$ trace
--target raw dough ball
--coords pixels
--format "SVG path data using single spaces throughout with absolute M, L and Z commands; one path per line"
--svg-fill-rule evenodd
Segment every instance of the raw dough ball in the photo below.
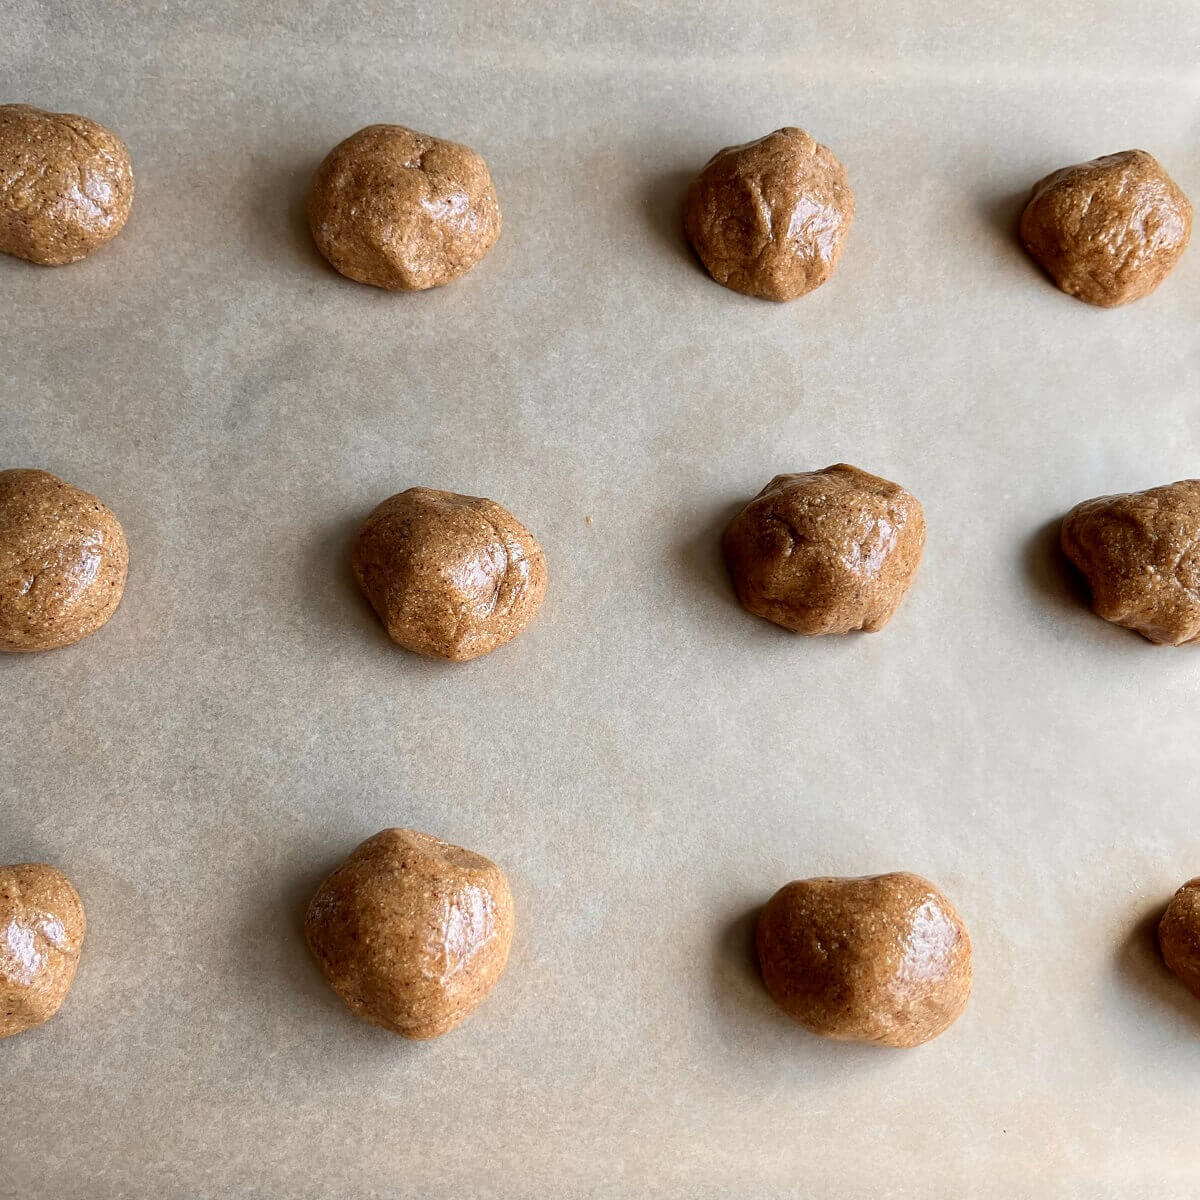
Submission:
M 43 265 L 62 265 L 80 260 L 117 235 L 128 218 L 134 195 L 134 182 L 128 150 L 121 139 L 101 125 L 79 115 L 47 112 L 24 104 L 0 105 L 0 251 Z
M 1160 922 L 1158 932 L 1159 945 L 1166 965 L 1185 985 L 1194 994 L 1200 998 L 1200 878 L 1194 878 L 1180 887 L 1168 905 Z
M 86 927 L 85 913 L 79 896 L 67 878 L 53 866 L 29 863 L 0 867 L 0 1038 L 17 1034 L 45 1022 L 56 1013 L 70 990 L 78 963 Z
M 547 575 L 544 555 L 534 536 L 503 507 L 487 499 L 416 487 L 388 498 L 369 515 L 357 538 L 352 560 L 356 578 L 395 643 L 418 653 L 460 662 L 490 653 L 519 634 L 535 617 L 545 594 Z
M 307 941 L 329 983 L 355 1015 L 406 1037 L 425 1040 L 450 1031 L 478 1006 L 506 968 L 514 924 L 513 902 L 505 874 L 490 860 L 426 834 L 404 829 L 386 829 L 363 843 L 319 887 L 309 907 L 305 923 Z
M 1189 243 L 1193 214 L 1189 201 L 1156 160 L 1144 150 L 1129 150 L 1058 170 L 1037 183 L 1020 222 L 1020 235 L 1027 250 L 1063 291 L 1093 305 L 1112 307 L 1134 301 L 1152 292 L 1171 271 Z
M 813 1032 L 830 1038 L 906 1047 L 919 1045 L 943 1033 L 965 1010 L 972 979 L 972 950 L 966 927 L 949 901 L 935 886 L 917 875 L 902 872 L 862 878 L 819 878 L 792 882 L 775 894 L 765 907 L 758 922 L 757 948 L 764 981 L 772 998 L 785 1012 Z
M 724 555 L 740 601 L 749 612 L 793 631 L 808 635 L 839 634 L 861 629 L 873 633 L 887 624 L 916 575 L 925 542 L 925 520 L 920 502 L 902 487 L 844 463 L 820 471 L 776 476 L 731 522 L 724 535 Z
M 380 124 L 363 128 L 332 149 L 314 176 L 309 202 L 310 229 L 321 253 L 338 272 L 352 279 L 385 289 L 412 291 L 444 285 L 469 270 L 487 254 L 500 235 L 502 222 L 498 199 L 484 158 L 468 147 L 415 132 L 403 126 Z
M 1190 479 L 1140 492 L 1096 498 L 1079 504 L 1064 518 L 1060 541 L 1065 554 L 1084 574 L 1091 592 L 1094 612 L 1106 620 L 1135 630 L 1154 643 L 1177 645 L 1200 640 L 1200 480 Z
M 833 153 L 800 128 L 784 127 L 759 140 L 719 150 L 690 187 L 685 206 L 685 233 L 707 270 L 718 283 L 741 293 L 776 301 L 792 300 L 818 287 L 833 274 L 854 215 L 855 201 L 845 170 Z
M 40 651 L 65 646 L 94 633 L 112 616 L 122 597 L 128 565 L 128 550 L 123 531 L 113 512 L 97 498 L 42 470 L 13 469 L 0 472 L 0 651 Z

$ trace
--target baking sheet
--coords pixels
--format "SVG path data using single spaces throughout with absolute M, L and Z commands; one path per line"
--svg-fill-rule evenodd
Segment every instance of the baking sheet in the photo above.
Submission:
M 1149 645 L 1088 615 L 1053 561 L 1053 522 L 1078 499 L 1196 475 L 1200 456 L 1200 250 L 1151 299 L 1111 313 L 1072 302 L 1041 279 L 1016 246 L 1011 227 L 1029 184 L 1057 166 L 1135 145 L 1152 150 L 1192 196 L 1200 196 L 1200 11 L 1192 4 L 779 3 L 415 4 L 63 4 L 1 0 L 4 99 L 82 112 L 113 126 L 132 147 L 138 198 L 122 237 L 82 265 L 50 271 L 0 260 L 0 466 L 42 466 L 103 497 L 124 521 L 133 556 L 125 602 L 104 632 L 69 651 L 0 658 L 0 859 L 57 862 L 83 893 L 91 926 L 74 992 L 53 1023 L 1 1045 L 0 1195 L 12 1198 L 522 1196 L 1192 1197 L 1200 1164 L 1194 1129 L 1200 1010 L 1155 960 L 1149 924 L 1179 882 L 1200 872 L 1196 792 L 1200 656 Z M 487 853 L 508 869 L 519 911 L 511 967 L 482 1010 L 446 1039 L 411 1045 L 351 1020 L 307 958 L 299 920 L 315 882 L 361 839 L 390 824 L 416 826 Z M 959 904 L 976 942 L 976 988 L 966 1016 L 941 1039 L 910 1053 L 847 1047 L 812 1038 L 772 1009 L 747 949 L 753 911 L 788 878 L 892 870 L 926 873 Z M 924 501 L 930 540 L 918 583 L 886 632 L 842 640 L 800 641 L 742 613 L 723 578 L 717 535 L 731 512 L 772 476 L 845 459 L 904 483 Z M 430 663 L 393 651 L 348 576 L 348 539 L 374 503 L 416 483 L 495 497 L 540 535 L 552 574 L 543 614 L 515 644 L 469 666 Z M 489 159 L 505 213 L 504 237 L 477 271 L 432 295 L 390 296 L 336 277 L 312 251 L 301 208 L 310 171 L 336 140 L 377 119 L 466 140 Z M 857 193 L 858 215 L 836 278 L 794 305 L 756 303 L 708 282 L 679 235 L 681 189 L 713 151 L 787 123 L 800 123 L 842 157 Z

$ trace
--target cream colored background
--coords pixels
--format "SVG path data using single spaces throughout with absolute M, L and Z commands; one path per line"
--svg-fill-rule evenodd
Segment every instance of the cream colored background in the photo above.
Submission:
M 1023 259 L 1011 229 L 1027 187 L 1051 168 L 1134 145 L 1149 148 L 1200 199 L 1200 8 L 1184 3 L 965 4 L 605 3 L 0 3 L 3 99 L 84 112 L 115 127 L 131 145 L 139 190 L 125 234 L 85 264 L 52 271 L 0 260 L 0 466 L 41 465 L 104 497 L 124 521 L 134 557 L 124 605 L 102 634 L 68 651 L 0 659 L 0 861 L 46 858 L 66 868 L 85 896 L 91 927 L 75 991 L 52 1025 L 0 1045 L 0 1195 L 27 1200 L 114 1200 L 118 1197 L 1082 1197 L 1194 1197 L 1199 1176 L 1200 1007 L 1161 970 L 1145 923 L 1200 865 L 1197 789 L 1200 654 L 1153 647 L 1086 614 L 1052 559 L 1050 525 L 1078 499 L 1165 482 L 1200 471 L 1200 248 L 1149 301 L 1106 313 L 1061 296 Z M 434 1044 L 411 1045 L 349 1019 L 307 958 L 298 923 L 315 881 L 360 840 L 389 823 L 417 826 L 490 854 L 510 872 L 520 923 L 508 975 L 463 1029 Z M 774 1012 L 748 959 L 749 913 L 790 877 L 899 869 L 927 873 L 960 905 L 976 940 L 976 991 L 966 1016 L 941 1040 L 906 1054 L 827 1044 Z M 924 500 L 931 534 L 918 585 L 884 634 L 802 642 L 740 612 L 723 577 L 716 536 L 730 512 L 773 475 L 844 459 L 901 481 Z M 519 643 L 467 667 L 424 662 L 392 650 L 347 575 L 348 538 L 375 502 L 415 482 L 496 497 L 541 536 L 552 573 L 544 612 Z M 311 168 L 339 138 L 378 119 L 465 139 L 489 158 L 505 212 L 505 235 L 479 270 L 434 295 L 391 296 L 340 280 L 312 252 L 301 209 Z M 859 211 L 836 279 L 798 303 L 777 308 L 717 288 L 692 262 L 677 231 L 681 188 L 716 148 L 799 122 L 844 159 Z

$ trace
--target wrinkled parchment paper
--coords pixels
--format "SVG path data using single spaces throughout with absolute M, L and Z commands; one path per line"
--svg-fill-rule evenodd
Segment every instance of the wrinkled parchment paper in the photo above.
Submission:
M 133 559 L 124 605 L 103 632 L 70 650 L 0 659 L 0 861 L 52 860 L 83 893 L 91 925 L 74 991 L 53 1023 L 1 1045 L 0 1196 L 30 1200 L 202 1197 L 1087 1197 L 1194 1197 L 1200 1008 L 1159 966 L 1151 924 L 1177 884 L 1199 872 L 1200 652 L 1154 647 L 1089 615 L 1051 553 L 1056 521 L 1077 500 L 1200 474 L 1200 247 L 1153 297 L 1124 310 L 1096 311 L 1057 293 L 1022 256 L 1012 229 L 1027 188 L 1054 167 L 1128 147 L 1146 147 L 1200 200 L 1200 10 L 1188 3 L 649 3 L 46 3 L 0 0 L 3 99 L 90 114 L 127 138 L 138 178 L 133 216 L 119 239 L 84 263 L 52 271 L 0 260 L 0 466 L 42 466 L 105 498 L 125 524 Z M 307 957 L 299 920 L 316 881 L 362 839 L 386 825 L 413 825 L 486 853 L 509 871 L 519 913 L 511 966 L 482 1009 L 446 1039 L 413 1045 L 350 1019 Z M 901 868 L 937 880 L 968 920 L 976 948 L 975 996 L 961 1022 L 926 1048 L 897 1053 L 820 1042 L 775 1012 L 756 978 L 748 944 L 754 910 L 789 878 Z M 845 460 L 904 483 L 924 501 L 930 537 L 918 583 L 884 633 L 841 640 L 797 640 L 739 610 L 720 566 L 718 531 L 772 475 Z M 388 494 L 417 483 L 495 497 L 538 533 L 551 564 L 549 597 L 535 625 L 503 651 L 464 667 L 422 661 L 392 649 L 347 572 L 349 538 L 366 512 Z M 505 214 L 504 236 L 477 271 L 431 295 L 390 295 L 341 280 L 313 252 L 302 211 L 310 171 L 335 141 L 380 119 L 467 141 L 489 159 Z M 857 192 L 857 217 L 835 279 L 791 306 L 751 301 L 707 281 L 678 232 L 682 188 L 715 149 L 800 123 L 839 154 Z

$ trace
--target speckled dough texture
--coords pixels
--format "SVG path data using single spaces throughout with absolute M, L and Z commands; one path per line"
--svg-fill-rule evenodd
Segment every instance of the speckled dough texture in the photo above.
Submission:
M 545 594 L 548 576 L 544 554 L 534 536 L 507 510 L 490 500 L 416 486 L 387 499 L 371 513 L 360 530 L 353 552 L 353 569 L 360 585 L 394 642 L 410 651 L 460 662 L 487 654 L 517 636 L 536 615 Z
M 61 265 L 79 261 L 116 236 L 127 221 L 134 197 L 134 181 L 128 149 L 118 136 L 91 119 L 73 114 L 49 112 L 23 104 L 0 105 L 0 251 L 43 265 Z
M 513 901 L 505 874 L 487 858 L 422 833 L 404 829 L 386 829 L 363 843 L 320 885 L 309 907 L 305 926 L 308 943 L 329 983 L 357 1016 L 408 1038 L 429 1039 L 452 1030 L 479 1005 L 506 968 L 514 925 Z
M 421 290 L 446 284 L 472 268 L 488 253 L 502 231 L 500 206 L 486 162 L 471 148 L 395 125 L 377 123 L 358 131 L 333 149 L 315 172 L 309 199 L 309 224 L 320 252 L 338 272 L 356 281 L 391 290 Z
M 0 1039 L 20 1033 L 49 1020 L 59 1009 L 72 986 L 86 929 L 86 921 L 81 899 L 68 879 L 58 869 L 44 864 L 28 863 L 0 867 Z
M 1195 996 L 1200 997 L 1200 878 L 1193 878 L 1179 888 L 1165 910 L 1158 928 L 1159 945 L 1165 964 Z
M 1200 641 L 1200 479 L 1188 479 L 1140 492 L 1100 497 L 1078 504 L 1064 519 L 1061 531 L 1061 548 L 1088 581 L 1094 611 L 1106 620 L 1135 630 L 1154 643 L 1176 645 Z
M 40 469 L 0 470 L 0 651 L 41 651 L 69 645 L 93 633 L 111 618 L 122 598 L 128 567 L 128 549 L 122 528 L 112 511 L 99 499 Z
M 1151 154 L 1141 150 L 1129 150 L 1061 169 L 1038 182 L 1020 220 L 1020 234 L 1025 247 L 1061 290 L 1088 303 L 1105 307 L 1119 306 L 1144 297 L 1157 288 L 1174 267 L 1188 245 L 1192 224 L 1192 204 Z
M 903 1047 L 917 1046 L 941 1034 L 963 1013 L 969 997 L 972 975 L 972 948 L 965 926 L 949 900 L 933 884 L 914 874 L 904 872 L 857 878 L 819 878 L 790 882 L 771 898 L 759 918 L 756 947 L 766 988 L 779 1007 L 814 1033 L 830 1038 Z
M 789 301 L 818 287 L 833 274 L 854 216 L 855 200 L 845 170 L 833 153 L 803 130 L 786 126 L 758 140 L 718 151 L 689 188 L 685 206 L 685 233 L 712 278 L 732 290 L 773 301 Z
M 724 556 L 739 599 L 748 611 L 785 628 L 806 635 L 839 634 L 857 630 L 876 631 L 886 626 L 913 580 L 921 560 L 925 539 L 925 521 L 920 502 L 901 486 L 843 463 L 819 471 L 776 476 L 731 522 L 724 535 Z

